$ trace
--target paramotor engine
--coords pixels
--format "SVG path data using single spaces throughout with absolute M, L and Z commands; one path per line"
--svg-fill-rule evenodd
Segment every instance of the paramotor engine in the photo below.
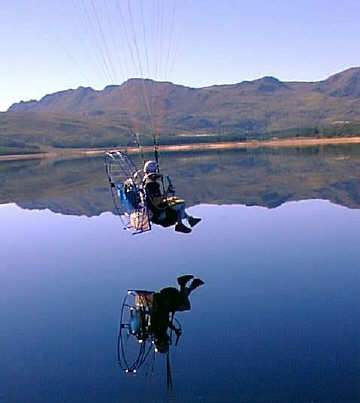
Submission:
M 126 373 L 136 373 L 139 368 L 143 365 L 151 353 L 156 353 L 157 351 L 151 326 L 153 300 L 154 292 L 141 290 L 128 290 L 123 302 L 121 310 L 117 346 L 117 359 L 120 366 Z M 171 320 L 176 322 L 177 327 L 181 330 L 181 323 L 173 316 Z M 177 345 L 179 337 L 178 335 L 175 345 Z
M 151 230 L 151 225 L 147 200 L 146 193 L 143 186 L 143 170 L 137 168 L 129 156 L 127 152 L 121 151 L 114 151 L 105 153 L 105 165 L 111 192 L 114 208 L 117 214 L 121 219 L 123 224 L 123 228 L 130 231 L 134 234 L 142 233 Z

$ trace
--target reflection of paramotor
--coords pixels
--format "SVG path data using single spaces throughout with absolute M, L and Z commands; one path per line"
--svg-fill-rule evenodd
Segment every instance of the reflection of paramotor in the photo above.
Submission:
M 117 356 L 118 362 L 122 369 L 127 373 L 136 373 L 138 369 L 142 366 L 150 354 L 157 352 L 151 326 L 153 298 L 155 292 L 139 290 L 129 290 L 124 299 L 121 310 L 117 348 Z M 172 319 L 176 321 L 178 328 L 182 329 L 180 323 L 173 317 Z

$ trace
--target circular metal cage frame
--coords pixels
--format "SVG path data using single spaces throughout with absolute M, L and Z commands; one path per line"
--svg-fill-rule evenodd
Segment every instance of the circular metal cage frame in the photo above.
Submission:
M 108 179 L 115 212 L 120 217 L 124 230 L 130 230 L 133 234 L 145 232 L 151 229 L 148 206 L 145 192 L 142 186 L 143 178 L 142 170 L 137 168 L 126 152 L 120 151 L 114 151 L 105 153 L 105 166 Z M 124 192 L 125 186 L 129 186 L 134 194 L 135 204 L 131 212 L 124 203 L 122 199 L 120 195 Z
M 128 290 L 124 298 L 121 309 L 118 335 L 117 342 L 117 360 L 120 366 L 125 373 L 136 373 L 139 368 L 145 363 L 151 352 L 157 353 L 151 328 L 152 305 L 154 292 L 141 290 Z M 175 321 L 181 330 L 181 324 L 172 314 L 172 321 Z M 170 336 L 170 345 L 172 342 L 172 330 Z M 177 346 L 178 337 L 175 344 Z M 135 322 L 136 326 L 131 322 Z
M 120 366 L 126 373 L 135 373 L 143 365 L 153 348 L 153 339 L 151 331 L 151 296 L 155 293 L 133 290 L 129 290 L 124 298 L 121 310 L 117 346 L 117 359 Z M 135 329 L 131 322 L 139 320 L 139 326 Z

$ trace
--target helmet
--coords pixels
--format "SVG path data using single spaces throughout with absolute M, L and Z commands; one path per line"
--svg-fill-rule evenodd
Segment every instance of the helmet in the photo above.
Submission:
M 144 166 L 143 170 L 145 174 L 153 174 L 158 172 L 158 165 L 156 161 L 148 160 L 144 165 Z

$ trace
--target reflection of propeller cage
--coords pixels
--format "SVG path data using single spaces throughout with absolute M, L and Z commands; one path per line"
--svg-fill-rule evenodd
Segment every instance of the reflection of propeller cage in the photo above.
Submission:
M 138 369 L 142 366 L 152 351 L 156 353 L 151 326 L 151 322 L 154 292 L 141 290 L 129 290 L 124 298 L 121 311 L 117 347 L 117 360 L 122 369 L 127 373 L 136 373 Z M 175 319 L 179 327 L 181 327 L 180 323 Z
M 134 373 L 145 361 L 152 349 L 153 343 L 151 331 L 151 316 L 153 292 L 145 291 L 139 291 L 129 290 L 125 296 L 121 310 L 120 322 L 118 338 L 117 353 L 117 357 L 119 364 L 124 371 Z
M 105 164 L 115 211 L 122 221 L 124 229 L 131 230 L 135 233 L 144 232 L 151 229 L 148 206 L 146 199 L 146 195 L 142 186 L 142 170 L 139 171 L 126 152 L 118 151 L 105 153 Z

